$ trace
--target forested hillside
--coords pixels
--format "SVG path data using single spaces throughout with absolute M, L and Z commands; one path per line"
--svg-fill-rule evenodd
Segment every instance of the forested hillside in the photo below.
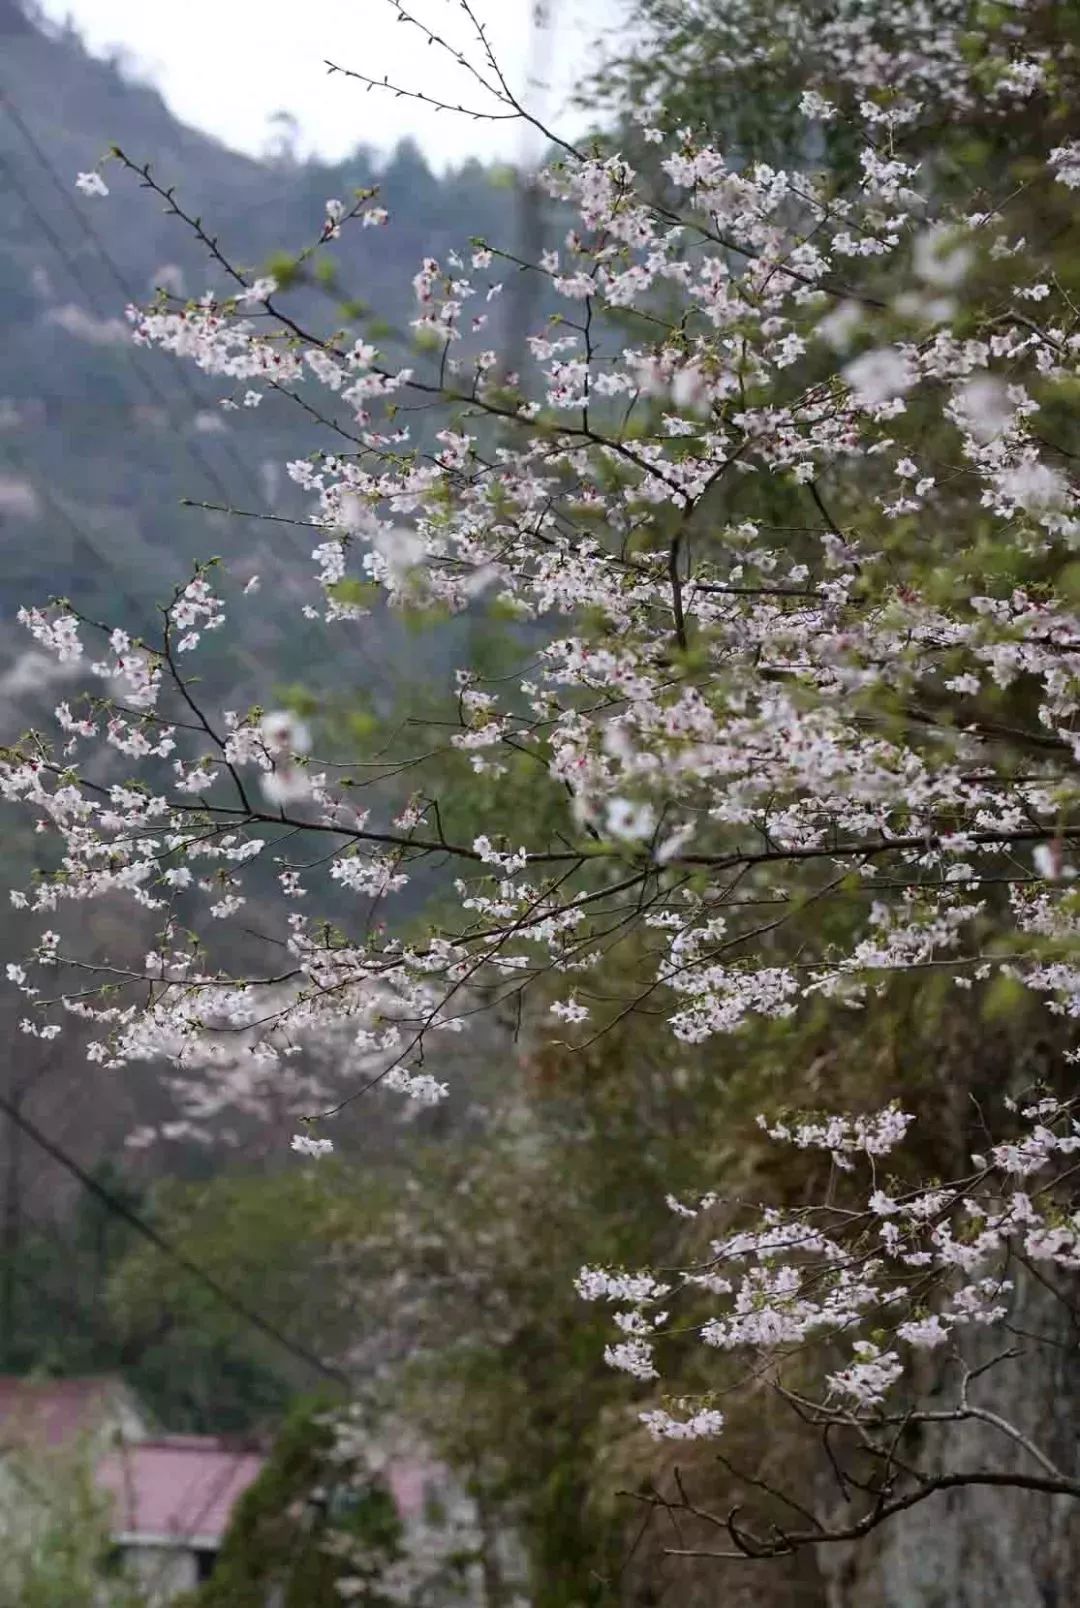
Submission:
M 321 445 L 317 428 L 292 398 L 267 393 L 259 408 L 222 409 L 222 392 L 181 363 L 156 361 L 133 345 L 124 309 L 163 288 L 180 297 L 222 287 L 222 274 L 193 234 L 159 202 L 134 196 L 118 216 L 103 217 L 72 186 L 71 175 L 117 144 L 165 186 L 177 185 L 177 201 L 190 216 L 205 215 L 234 259 L 262 271 L 318 235 L 327 199 L 377 187 L 395 219 L 392 239 L 381 230 L 361 231 L 321 255 L 318 281 L 298 272 L 292 288 L 298 308 L 408 347 L 412 273 L 420 256 L 499 229 L 513 216 L 513 194 L 501 175 L 474 164 L 437 180 L 409 142 L 378 165 L 364 142 L 364 117 L 377 116 L 370 98 L 358 97 L 357 151 L 342 166 L 251 161 L 176 123 L 156 92 L 85 52 L 77 37 L 32 25 L 12 0 L 2 18 L 0 161 L 6 203 L 0 221 L 0 331 L 5 353 L 0 403 L 0 503 L 5 559 L 0 585 L 0 630 L 13 708 L 36 720 L 39 662 L 13 617 L 20 606 L 58 595 L 77 597 L 89 615 L 119 600 L 127 629 L 144 629 L 196 559 L 241 551 L 244 574 L 258 576 L 269 606 L 246 634 L 222 647 L 236 704 L 278 702 L 283 689 L 332 696 L 347 690 L 353 716 L 400 707 L 404 689 L 438 666 L 442 683 L 462 628 L 406 630 L 386 609 L 375 607 L 363 631 L 328 662 L 296 613 L 298 593 L 314 567 L 311 532 L 280 521 L 303 514 L 305 498 L 289 480 L 285 465 Z M 206 504 L 271 517 L 235 519 L 188 504 Z M 419 438 L 436 424 L 422 415 L 412 422 Z
M 156 91 L 126 78 L 122 67 L 88 56 L 76 36 L 29 23 L 15 0 L 6 0 L 0 15 L 0 151 L 5 200 L 0 225 L 0 333 L 4 348 L 2 413 L 4 566 L 2 601 L 5 623 L 19 604 L 51 592 L 82 597 L 90 608 L 121 591 L 143 610 L 153 607 L 186 558 L 217 550 L 232 526 L 179 506 L 183 498 L 272 513 L 299 507 L 282 467 L 314 441 L 289 406 L 276 397 L 258 411 L 222 412 L 219 391 L 176 363 L 153 362 L 132 347 L 124 304 L 149 299 L 157 287 L 198 295 L 217 281 L 207 254 L 160 204 L 131 205 L 106 218 L 73 189 L 72 177 L 114 144 L 146 163 L 191 214 L 205 217 L 237 260 L 259 269 L 319 232 L 326 199 L 378 184 L 397 221 L 390 247 L 380 231 L 357 233 L 327 256 L 317 300 L 349 311 L 357 325 L 404 326 L 411 311 L 411 275 L 424 252 L 444 251 L 466 233 L 487 234 L 511 210 L 510 192 L 476 164 L 437 180 L 408 143 L 378 166 L 365 142 L 365 120 L 378 116 L 373 101 L 358 96 L 356 153 L 339 167 L 254 162 L 175 122 Z M 264 523 L 244 533 L 252 571 L 267 557 L 287 567 L 305 556 L 305 543 Z M 271 651 L 305 661 L 293 631 L 286 640 L 261 645 L 267 667 Z

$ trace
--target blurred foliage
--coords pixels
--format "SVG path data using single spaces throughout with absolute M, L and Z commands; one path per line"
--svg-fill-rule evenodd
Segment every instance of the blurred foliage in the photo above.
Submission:
M 110 1501 L 95 1486 L 87 1448 L 69 1447 L 59 1451 L 19 1447 L 6 1448 L 0 1470 L 0 1599 L 7 1608 L 145 1608 L 150 1606 L 135 1581 L 127 1576 L 110 1540 Z
M 0 1264 L 10 1304 L 2 1367 L 8 1372 L 32 1372 L 64 1376 L 120 1372 L 162 1427 L 174 1432 L 239 1433 L 275 1421 L 305 1376 L 293 1359 L 253 1336 L 250 1327 L 100 1201 L 81 1194 L 66 1224 L 37 1217 L 21 1224 L 17 1246 Z M 164 1184 L 152 1192 L 136 1187 L 114 1167 L 102 1164 L 94 1174 L 115 1200 L 137 1210 L 144 1221 L 182 1237 L 186 1221 L 173 1202 L 184 1190 L 196 1200 L 205 1185 Z M 200 1246 L 200 1255 L 230 1288 L 237 1279 L 234 1270 L 216 1265 L 212 1245 Z M 248 1214 L 246 1231 L 257 1244 L 256 1215 Z
M 361 1583 L 347 1598 L 362 1608 L 393 1608 L 393 1600 L 380 1590 L 380 1576 L 401 1557 L 402 1528 L 390 1490 L 379 1477 L 358 1478 L 348 1459 L 333 1457 L 335 1439 L 325 1420 L 331 1399 L 310 1398 L 296 1404 L 284 1424 L 262 1472 L 237 1503 L 210 1581 L 186 1599 L 186 1608 L 264 1608 L 272 1593 L 283 1608 L 338 1608 L 344 1598 L 337 1587 L 342 1579 Z

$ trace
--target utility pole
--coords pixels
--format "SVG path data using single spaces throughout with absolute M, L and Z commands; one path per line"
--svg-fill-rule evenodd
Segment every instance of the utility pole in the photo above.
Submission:
M 20 1077 L 18 1065 L 13 1061 L 9 1066 L 7 1101 L 9 1109 L 14 1115 L 7 1121 L 7 1140 L 3 1187 L 2 1219 L 0 1223 L 0 1361 L 9 1371 L 18 1365 L 19 1297 L 19 1261 L 22 1246 L 23 1212 L 23 1161 L 25 1134 L 19 1122 L 27 1095 L 49 1068 L 55 1057 L 53 1049 L 41 1046 L 36 1049 L 41 1061 Z
M 516 195 L 515 253 L 521 262 L 537 264 L 544 242 L 543 194 L 537 176 L 537 165 L 544 152 L 532 149 L 538 134 L 529 126 L 524 132 L 519 150 Z M 551 68 L 559 0 L 534 0 L 530 13 L 525 96 L 523 102 L 543 123 L 550 87 L 547 79 Z M 526 341 L 534 315 L 542 276 L 520 267 L 507 287 L 504 346 L 506 372 L 521 372 L 527 353 Z
M 22 1131 L 14 1121 L 7 1124 L 7 1143 L 4 1185 L 2 1229 L 0 1236 L 0 1352 L 5 1369 L 11 1370 L 15 1363 L 18 1318 L 17 1303 L 17 1267 L 21 1226 L 21 1170 L 23 1139 Z M 27 1084 L 15 1084 L 13 1068 L 9 1086 L 9 1097 L 13 1106 L 20 1111 Z

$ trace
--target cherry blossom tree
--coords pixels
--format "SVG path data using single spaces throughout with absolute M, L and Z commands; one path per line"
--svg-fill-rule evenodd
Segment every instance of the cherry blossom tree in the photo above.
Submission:
M 12 898 L 44 919 L 90 899 L 128 900 L 156 931 L 143 963 L 111 965 L 50 929 L 10 980 L 26 997 L 25 1033 L 47 1037 L 72 1016 L 89 1025 L 92 1060 L 168 1062 L 186 1108 L 208 1125 L 261 1081 L 289 1088 L 303 1155 L 328 1151 L 340 1109 L 378 1084 L 424 1104 L 446 1098 L 437 1045 L 479 1013 L 553 998 L 543 1031 L 582 1044 L 633 1012 L 662 1013 L 675 1040 L 697 1046 L 810 1010 L 870 1010 L 898 974 L 943 973 L 968 1001 L 1000 986 L 1037 995 L 1057 1024 L 1061 1063 L 1040 1087 L 1002 1089 L 982 1146 L 946 1181 L 905 1166 L 914 1118 L 901 1099 L 866 1111 L 769 1109 L 758 1120 L 772 1142 L 831 1158 L 830 1193 L 791 1209 L 725 1200 L 722 1187 L 671 1212 L 715 1224 L 697 1261 L 674 1269 L 583 1268 L 581 1296 L 612 1304 L 611 1366 L 662 1392 L 666 1356 L 690 1344 L 716 1359 L 725 1390 L 768 1385 L 837 1454 L 838 1482 L 859 1504 L 841 1524 L 781 1491 L 787 1514 L 762 1526 L 716 1515 L 721 1554 L 758 1558 L 857 1536 L 940 1489 L 985 1483 L 1080 1497 L 1080 1480 L 1013 1424 L 981 1407 L 972 1366 L 944 1408 L 919 1393 L 922 1360 L 980 1330 L 1004 1330 L 1017 1266 L 1066 1288 L 1080 1263 L 1080 1219 L 1070 1187 L 1080 1143 L 1067 1024 L 1080 1013 L 1077 890 L 1080 628 L 1075 586 L 1080 507 L 1068 413 L 1080 372 L 1080 315 L 1055 236 L 1075 228 L 1080 152 L 1063 112 L 1076 54 L 1052 54 L 1054 7 L 843 3 L 820 32 L 813 7 L 779 3 L 769 11 L 801 69 L 793 162 L 744 161 L 656 106 L 638 105 L 642 168 L 605 140 L 577 146 L 543 127 L 554 154 L 543 181 L 566 233 L 534 263 L 493 240 L 417 264 L 412 349 L 314 325 L 272 278 L 250 275 L 146 164 L 112 156 L 206 246 L 215 283 L 200 300 L 128 309 L 136 341 L 185 357 L 221 382 L 225 407 L 280 395 L 323 429 L 325 448 L 287 467 L 310 501 L 312 580 L 303 611 L 334 642 L 365 629 L 374 586 L 391 608 L 496 609 L 544 635 L 511 680 L 458 671 L 451 728 L 435 728 L 421 754 L 335 756 L 289 711 L 223 708 L 194 672 L 205 637 L 261 605 L 223 562 L 180 580 L 152 641 L 61 601 L 21 616 L 40 647 L 84 669 L 89 690 L 57 706 L 55 731 L 8 750 L 0 786 L 54 844 L 54 869 Z M 942 179 L 927 152 L 973 122 L 1041 144 L 1023 183 Z M 905 1450 L 913 1426 L 975 1419 L 991 1425 L 1014 1461 L 929 1475 Z M 508 276 L 536 273 L 557 310 L 530 338 L 523 372 L 505 373 L 493 320 Z M 429 864 L 451 868 L 457 916 L 412 939 L 370 921 Z M 268 873 L 281 894 L 265 967 L 237 976 L 220 955 Z M 477 115 L 528 119 L 467 0 Z M 720 1392 L 645 1408 L 645 1428 L 670 1441 L 724 1437 Z M 488 789 L 484 830 L 464 837 L 447 828 L 453 801 L 431 784 L 448 756 L 466 763 Z M 306 257 L 353 228 L 393 228 L 379 196 L 331 201 Z M 322 1103 L 294 1065 L 309 1045 L 331 1045 L 346 1091 Z M 597 984 L 607 953 L 631 933 L 644 959 L 616 993 Z M 411 796 L 387 819 L 364 791 L 407 766 Z M 505 810 L 504 782 L 534 772 L 536 815 Z M 683 1489 L 653 1503 L 703 1515 Z M 735 34 L 749 6 L 716 6 Z M 438 50 L 462 53 L 396 7 Z M 844 160 L 821 161 L 841 134 Z

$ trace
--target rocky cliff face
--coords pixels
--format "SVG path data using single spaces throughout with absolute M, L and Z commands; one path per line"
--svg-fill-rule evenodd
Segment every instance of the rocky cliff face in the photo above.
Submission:
M 818 1549 L 826 1608 L 1068 1608 L 1080 1600 L 1080 1500 L 1019 1490 L 983 1487 L 945 1491 L 891 1520 L 855 1546 Z M 970 1402 L 1010 1423 L 1068 1477 L 1080 1477 L 1080 1291 L 1059 1280 L 1060 1297 L 1022 1271 L 1016 1278 L 1011 1340 L 1022 1355 L 996 1363 L 970 1384 Z M 929 1474 L 962 1469 L 1043 1473 L 1037 1458 L 985 1421 L 932 1426 L 908 1446 L 909 1455 Z M 972 1374 L 1002 1353 L 1002 1334 L 977 1332 L 964 1359 Z M 934 1405 L 944 1409 L 954 1404 L 962 1369 L 945 1361 L 935 1368 Z
M 701 1512 L 717 1515 L 717 1524 L 686 1513 L 655 1513 L 624 1571 L 620 1601 L 628 1608 L 895 1608 L 1072 1608 L 1080 1602 L 1080 1499 L 1006 1487 L 966 1487 L 942 1491 L 884 1522 L 856 1543 L 829 1544 L 766 1560 L 733 1560 L 723 1520 L 733 1508 L 748 1523 L 759 1494 L 736 1481 L 723 1483 L 711 1458 L 686 1458 L 678 1459 Z M 975 1330 L 967 1336 L 963 1356 L 930 1356 L 919 1388 L 925 1408 L 943 1413 L 956 1407 L 966 1370 L 969 1404 L 1008 1425 L 1061 1474 L 1080 1481 L 1080 1280 L 1055 1279 L 1056 1292 L 1022 1269 L 1009 1269 L 1014 1283 L 1010 1332 Z M 1047 1467 L 1016 1439 L 984 1420 L 932 1424 L 908 1433 L 898 1447 L 901 1458 L 930 1477 L 963 1470 L 1041 1476 Z M 766 1392 L 754 1432 L 776 1455 L 764 1458 L 766 1477 L 797 1495 L 815 1487 L 810 1461 L 797 1473 L 808 1444 L 789 1443 L 790 1427 L 770 1413 Z M 839 1529 L 867 1512 L 863 1496 L 846 1503 L 824 1457 L 812 1457 L 818 1473 L 814 1510 Z M 670 1470 L 655 1482 L 658 1489 L 674 1493 Z M 854 1467 L 835 1442 L 839 1462 Z M 746 1468 L 750 1458 L 732 1456 Z M 791 1518 L 777 1509 L 779 1523 Z

